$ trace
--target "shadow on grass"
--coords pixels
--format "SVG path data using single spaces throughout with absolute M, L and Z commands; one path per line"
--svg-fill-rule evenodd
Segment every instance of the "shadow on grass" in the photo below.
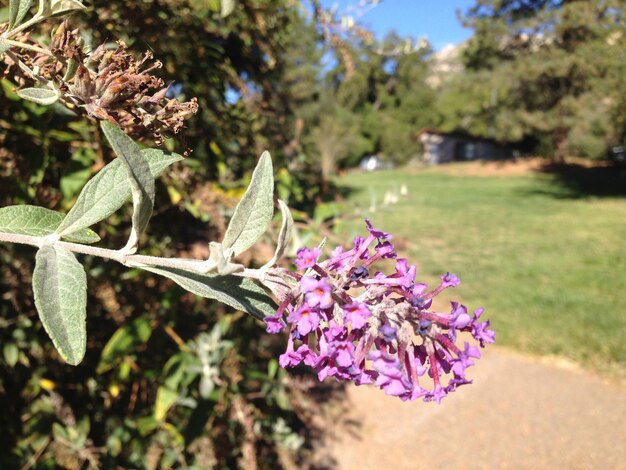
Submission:
M 552 163 L 542 167 L 539 171 L 552 177 L 555 184 L 554 190 L 540 191 L 544 194 L 563 199 L 575 199 L 591 197 L 626 197 L 626 169 L 613 166 L 587 166 L 570 163 Z

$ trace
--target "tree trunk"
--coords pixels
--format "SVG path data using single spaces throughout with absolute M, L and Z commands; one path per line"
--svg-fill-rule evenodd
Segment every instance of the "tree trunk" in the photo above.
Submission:
M 565 162 L 567 142 L 567 132 L 563 129 L 558 129 L 554 131 L 552 138 L 554 149 L 553 160 L 559 163 L 563 163 Z

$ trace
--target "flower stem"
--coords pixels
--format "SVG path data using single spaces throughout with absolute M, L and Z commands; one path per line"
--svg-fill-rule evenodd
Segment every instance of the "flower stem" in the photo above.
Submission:
M 72 252 L 87 255 L 94 256 L 119 262 L 121 264 L 131 268 L 144 266 L 157 267 L 172 268 L 199 273 L 204 273 L 205 261 L 192 259 L 178 258 L 166 258 L 153 256 L 139 255 L 129 253 L 123 250 L 116 250 L 62 241 L 49 237 L 40 237 L 18 234 L 0 232 L 0 242 L 5 242 L 21 244 L 39 247 L 47 245 L 65 249 Z M 257 270 L 247 269 L 237 274 L 243 277 L 258 278 Z

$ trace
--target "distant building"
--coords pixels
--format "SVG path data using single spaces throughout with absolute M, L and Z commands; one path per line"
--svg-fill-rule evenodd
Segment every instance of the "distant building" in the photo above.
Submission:
M 512 158 L 514 152 L 508 147 L 489 139 L 481 138 L 459 133 L 447 133 L 434 129 L 423 129 L 418 133 L 418 137 L 423 147 L 423 158 L 424 162 L 431 164 L 447 163 L 457 161 L 486 160 L 499 160 Z

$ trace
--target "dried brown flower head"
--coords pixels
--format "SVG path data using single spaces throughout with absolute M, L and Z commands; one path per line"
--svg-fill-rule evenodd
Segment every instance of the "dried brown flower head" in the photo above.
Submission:
M 150 51 L 137 61 L 122 41 L 117 41 L 117 48 L 110 50 L 103 45 L 90 52 L 85 49 L 77 29 L 69 30 L 67 19 L 53 32 L 50 54 L 27 52 L 14 53 L 22 62 L 33 69 L 44 80 L 53 82 L 60 92 L 60 101 L 69 107 L 98 120 L 107 120 L 116 124 L 128 134 L 137 139 L 150 139 L 160 144 L 165 136 L 176 134 L 183 128 L 185 120 L 198 111 L 197 99 L 184 102 L 166 97 L 168 88 L 160 78 L 151 74 L 163 65 L 154 59 Z M 11 67 L 15 80 L 22 85 L 33 79 L 32 75 L 26 78 L 21 67 Z

